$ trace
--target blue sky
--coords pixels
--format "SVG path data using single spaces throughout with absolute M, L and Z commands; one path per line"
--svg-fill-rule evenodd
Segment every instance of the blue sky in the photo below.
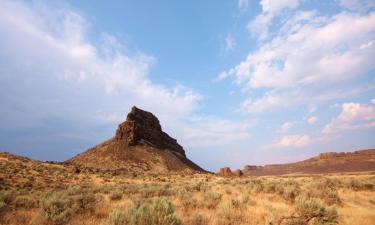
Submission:
M 15 1 L 2 0 L 0 7 L 0 149 L 42 160 L 64 160 L 114 135 L 117 124 L 124 120 L 132 104 L 150 111 L 160 118 L 163 129 L 183 145 L 189 158 L 209 170 L 215 171 L 224 166 L 240 168 L 247 164 L 262 164 L 290 162 L 307 158 L 321 152 L 332 151 L 348 151 L 375 147 L 375 0 L 337 0 L 327 1 L 301 0 L 153 1 Z

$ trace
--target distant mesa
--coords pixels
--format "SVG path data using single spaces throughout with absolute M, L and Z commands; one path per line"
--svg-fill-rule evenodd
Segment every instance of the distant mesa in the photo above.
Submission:
M 206 172 L 187 158 L 184 149 L 174 138 L 170 137 L 167 133 L 163 132 L 158 118 L 151 113 L 140 109 L 134 106 L 129 113 L 125 121 L 118 126 L 114 137 L 78 155 L 67 161 L 69 163 L 81 166 L 88 167 L 111 170 L 120 170 L 134 172 L 166 173 L 173 172 Z
M 230 168 L 231 167 L 224 167 L 219 170 L 218 175 L 226 177 L 235 176 L 243 176 L 243 172 L 239 169 L 236 170 L 232 172 Z
M 368 150 L 363 150 L 351 152 L 330 152 L 322 153 L 315 157 L 306 160 L 293 163 L 281 164 L 274 164 L 262 166 L 246 165 L 243 170 L 236 170 L 232 173 L 229 167 L 221 168 L 218 174 L 222 176 L 230 176 L 234 175 L 239 176 L 260 176 L 281 175 L 292 174 L 311 174 L 334 173 L 352 172 L 373 171 L 375 170 L 375 149 L 366 149 Z

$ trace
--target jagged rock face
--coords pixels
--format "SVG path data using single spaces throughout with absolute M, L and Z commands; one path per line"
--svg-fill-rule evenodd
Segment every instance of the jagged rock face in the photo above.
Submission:
M 178 144 L 176 140 L 170 137 L 169 135 L 162 131 L 160 123 L 158 119 L 152 113 L 139 109 L 134 106 L 131 111 L 127 116 L 126 121 L 120 124 L 117 129 L 115 139 L 124 141 L 127 145 L 132 146 L 140 144 L 144 144 L 152 146 L 161 149 L 167 149 L 179 154 L 185 157 L 185 152 L 182 147 Z
M 225 168 L 220 168 L 220 170 L 218 174 L 218 175 L 223 176 L 229 176 L 233 175 L 231 169 L 228 167 L 223 167 Z

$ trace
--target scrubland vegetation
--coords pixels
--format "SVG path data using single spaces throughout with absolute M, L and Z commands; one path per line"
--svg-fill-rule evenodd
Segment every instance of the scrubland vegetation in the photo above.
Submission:
M 239 225 L 244 224 L 257 225 L 332 225 L 336 224 L 349 225 L 372 225 L 375 220 L 375 172 L 351 174 L 277 176 L 259 177 L 222 177 L 211 174 L 184 175 L 180 174 L 163 175 L 153 174 L 136 174 L 76 167 L 71 165 L 39 162 L 4 154 L 0 155 L 0 225 L 59 225 L 63 224 L 80 225 L 215 225 Z
M 290 225 L 372 224 L 375 220 L 375 173 L 366 173 L 355 175 L 343 175 L 271 177 L 223 177 L 207 174 L 185 175 L 145 175 L 131 176 L 108 172 L 99 173 L 75 172 L 61 170 L 62 175 L 55 171 L 49 171 L 45 182 L 36 182 L 38 174 L 31 171 L 27 174 L 7 173 L 8 177 L 2 179 L 0 195 L 0 224 L 47 224 L 124 225 L 177 225 L 181 224 L 194 225 L 201 225 L 210 224 L 217 225 L 258 224 L 277 225 L 281 224 Z M 70 178 L 71 182 L 61 182 L 60 177 Z M 53 170 L 53 166 L 48 170 Z

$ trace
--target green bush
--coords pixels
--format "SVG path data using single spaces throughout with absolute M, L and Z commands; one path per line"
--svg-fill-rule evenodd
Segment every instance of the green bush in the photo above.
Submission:
M 86 211 L 93 211 L 96 206 L 96 198 L 94 194 L 86 190 L 80 189 L 69 189 L 68 191 L 54 192 L 50 196 L 46 197 L 41 201 L 40 206 L 39 218 L 43 223 L 46 222 L 54 224 L 66 224 L 69 220 L 72 215 L 82 213 Z
M 124 210 L 118 209 L 114 209 L 109 215 L 107 220 L 106 225 L 125 225 L 130 224 L 131 214 Z
M 40 216 L 43 221 L 50 222 L 57 225 L 62 224 L 64 224 L 68 222 L 72 213 L 72 208 L 71 210 L 72 203 L 69 198 L 61 193 L 53 193 L 51 197 L 45 199 L 41 202 L 40 211 Z
M 306 225 L 310 224 L 319 225 L 331 225 L 338 224 L 338 214 L 335 207 L 331 207 L 327 208 L 321 205 L 319 201 L 313 198 L 308 198 L 297 196 L 295 204 L 295 216 L 285 217 L 285 224 L 290 225 Z
M 156 198 L 152 204 L 146 203 L 140 205 L 139 207 L 129 206 L 126 208 L 121 210 L 117 209 L 112 212 L 109 216 L 106 223 L 108 225 L 180 225 L 181 221 L 178 219 L 174 213 L 174 209 L 171 203 L 168 199 L 164 198 Z
M 4 211 L 5 211 L 5 210 L 7 206 L 5 202 L 4 201 L 0 201 L 0 213 Z

